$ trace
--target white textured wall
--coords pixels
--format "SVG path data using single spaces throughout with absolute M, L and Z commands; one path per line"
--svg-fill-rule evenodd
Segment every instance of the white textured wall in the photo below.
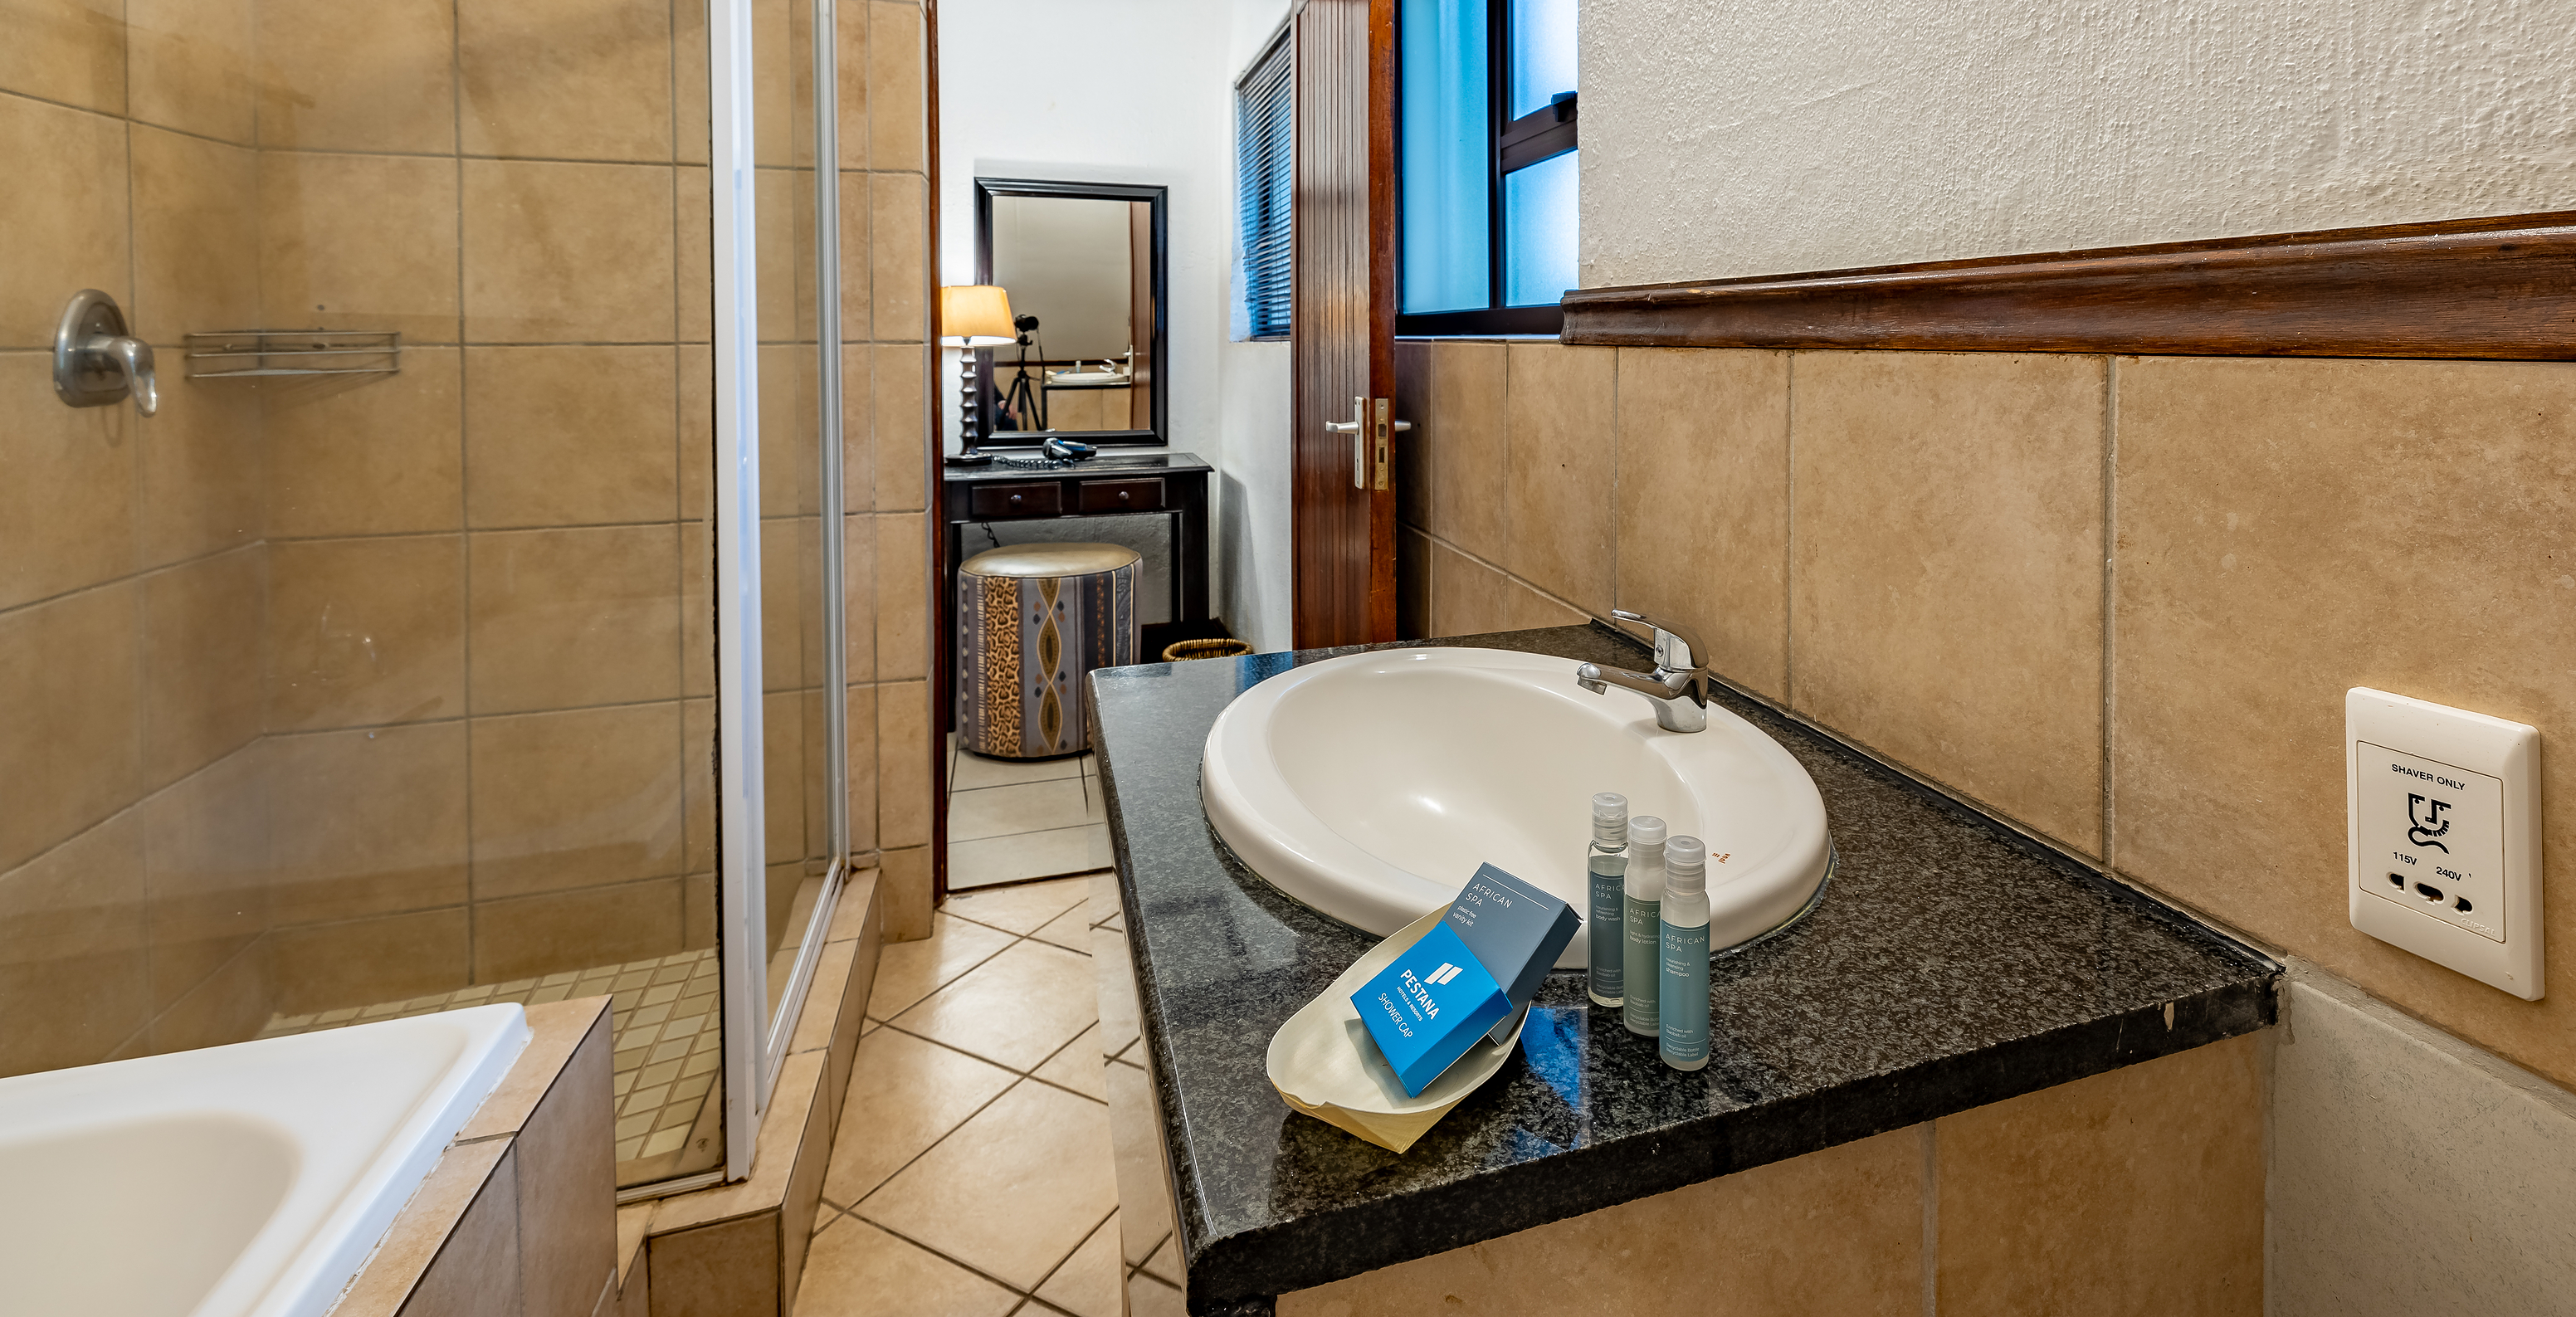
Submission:
M 1582 259 L 1586 287 L 1758 274 L 2576 207 L 2576 5 L 2564 0 L 1854 0 L 1585 0 L 1582 19 Z

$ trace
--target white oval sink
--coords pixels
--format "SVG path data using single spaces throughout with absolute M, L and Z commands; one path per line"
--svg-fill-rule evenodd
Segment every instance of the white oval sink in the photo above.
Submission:
M 1592 794 L 1612 790 L 1628 796 L 1632 815 L 1660 815 L 1674 835 L 1697 835 L 1709 844 L 1712 949 L 1732 946 L 1775 929 L 1803 912 L 1827 876 L 1831 853 L 1822 801 L 1809 775 L 1786 750 L 1744 720 L 1712 704 L 1706 731 L 1678 734 L 1658 729 L 1646 700 L 1620 689 L 1593 696 L 1575 685 L 1575 659 L 1489 649 L 1424 648 L 1369 652 L 1301 667 L 1254 685 L 1219 715 L 1203 750 L 1202 802 L 1216 831 L 1249 867 L 1294 901 L 1385 937 L 1450 900 L 1481 863 L 1489 862 L 1551 891 L 1586 913 L 1585 866 Z M 1557 965 L 1583 967 L 1588 939 L 1578 935 Z

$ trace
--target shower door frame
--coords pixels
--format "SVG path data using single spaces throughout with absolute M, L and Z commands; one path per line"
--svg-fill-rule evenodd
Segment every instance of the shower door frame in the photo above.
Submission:
M 768 987 L 761 607 L 754 66 L 750 0 L 708 0 L 715 393 L 717 806 L 725 1160 L 723 1168 L 623 1191 L 621 1202 L 747 1178 L 757 1135 L 823 945 L 821 937 L 802 936 L 774 1017 L 767 1018 Z M 830 861 L 805 931 L 827 927 L 837 905 L 849 855 L 841 392 L 836 17 L 833 0 L 812 0 L 816 283 L 819 553 L 822 558 L 825 757 Z

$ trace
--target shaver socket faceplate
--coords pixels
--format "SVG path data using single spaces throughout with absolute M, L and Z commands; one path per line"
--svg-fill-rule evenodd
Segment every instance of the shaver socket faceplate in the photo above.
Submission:
M 2353 928 L 2525 999 L 2538 1000 L 2544 993 L 2540 869 L 2539 733 L 2530 726 L 2367 688 L 2348 690 L 2346 725 L 2349 917 Z

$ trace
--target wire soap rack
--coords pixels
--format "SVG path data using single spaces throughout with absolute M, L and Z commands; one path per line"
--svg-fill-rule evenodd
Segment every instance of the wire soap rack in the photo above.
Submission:
M 326 375 L 399 374 L 401 348 L 399 331 L 250 329 L 185 333 L 187 377 L 193 379 Z

